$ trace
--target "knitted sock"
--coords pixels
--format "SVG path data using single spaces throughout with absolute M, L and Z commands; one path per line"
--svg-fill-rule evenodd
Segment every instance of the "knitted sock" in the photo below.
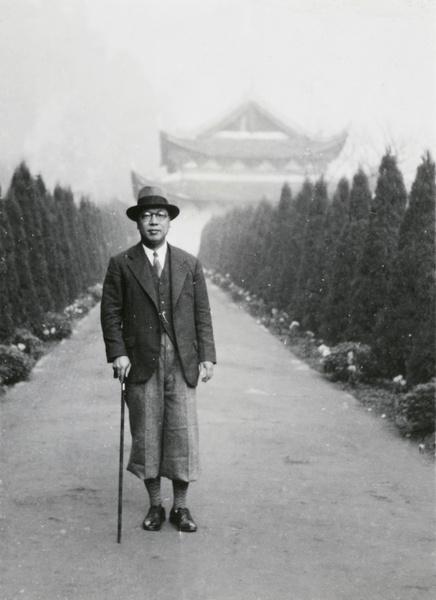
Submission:
M 162 504 L 161 491 L 161 481 L 160 477 L 157 477 L 153 479 L 148 479 L 144 481 L 150 500 L 150 506 L 159 506 Z
M 174 509 L 185 508 L 186 506 L 186 500 L 189 483 L 184 481 L 172 480 L 174 498 L 173 507 Z

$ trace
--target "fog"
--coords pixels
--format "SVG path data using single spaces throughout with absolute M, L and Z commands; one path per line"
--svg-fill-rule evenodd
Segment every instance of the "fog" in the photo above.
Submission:
M 115 198 L 132 203 L 131 168 L 145 175 L 159 176 L 159 147 L 158 132 L 161 127 L 172 132 L 191 132 L 213 121 L 248 96 L 256 96 L 281 117 L 312 135 L 333 135 L 347 128 L 350 139 L 329 176 L 353 175 L 359 165 L 373 170 L 388 145 L 398 154 L 400 166 L 409 185 L 425 149 L 435 149 L 435 8 L 433 2 L 400 0 L 185 0 L 0 0 L 0 181 L 4 192 L 19 161 L 26 160 L 32 172 L 41 174 L 50 189 L 57 183 L 71 186 L 76 196 L 87 195 L 99 203 Z

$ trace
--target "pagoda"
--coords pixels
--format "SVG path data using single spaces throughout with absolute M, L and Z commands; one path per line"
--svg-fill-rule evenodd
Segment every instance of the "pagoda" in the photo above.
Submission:
M 330 163 L 338 157 L 348 136 L 345 131 L 328 139 L 313 139 L 296 128 L 290 126 L 267 109 L 259 101 L 249 100 L 230 111 L 221 119 L 190 136 L 179 137 L 165 131 L 160 132 L 161 165 L 165 171 L 156 183 L 163 185 L 169 192 L 180 198 L 189 198 L 196 202 L 214 202 L 225 203 L 239 201 L 258 201 L 262 199 L 278 201 L 282 185 L 286 182 L 297 192 L 306 178 L 316 179 L 325 173 Z M 133 172 L 134 187 L 149 180 Z

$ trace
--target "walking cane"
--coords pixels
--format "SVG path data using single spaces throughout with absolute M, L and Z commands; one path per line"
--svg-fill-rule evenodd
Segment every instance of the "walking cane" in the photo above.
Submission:
M 124 428 L 125 406 L 125 384 L 123 380 L 121 383 L 121 408 L 120 431 L 120 441 L 119 464 L 119 474 L 118 497 L 118 529 L 117 542 L 121 544 L 122 526 L 122 512 L 123 490 L 123 468 L 124 446 Z

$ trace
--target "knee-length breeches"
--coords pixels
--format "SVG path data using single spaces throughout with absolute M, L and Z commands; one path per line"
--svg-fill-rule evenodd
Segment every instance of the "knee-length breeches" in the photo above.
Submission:
M 198 440 L 199 436 L 196 403 L 196 389 L 188 386 L 184 378 L 178 354 L 168 335 L 163 333 L 158 366 L 150 380 L 142 384 L 126 384 L 126 400 L 129 410 L 129 416 L 132 439 L 131 453 L 127 469 L 143 480 L 160 476 L 187 482 L 197 479 L 199 472 Z

